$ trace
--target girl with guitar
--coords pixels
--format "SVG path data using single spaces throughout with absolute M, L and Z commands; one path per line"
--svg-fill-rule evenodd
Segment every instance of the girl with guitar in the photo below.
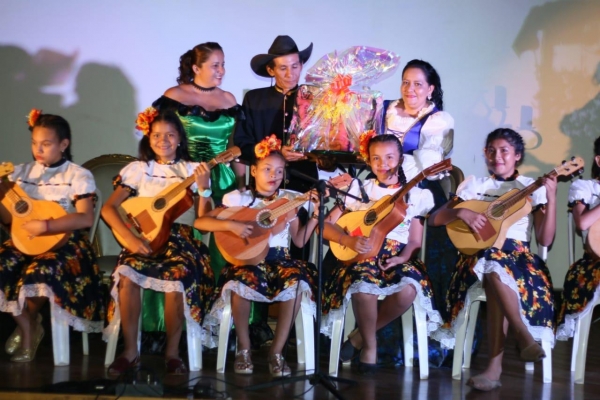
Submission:
M 195 218 L 210 210 L 210 171 L 206 163 L 191 163 L 184 129 L 177 115 L 171 111 L 158 112 L 150 107 L 138 115 L 137 128 L 145 134 L 139 145 L 140 161 L 133 162 L 124 167 L 114 181 L 115 190 L 106 202 L 102 210 L 103 219 L 116 231 L 126 244 L 120 255 L 114 272 L 108 314 L 109 325 L 104 333 L 112 332 L 112 325 L 121 323 L 125 344 L 124 350 L 108 368 L 109 374 L 118 375 L 140 363 L 137 345 L 138 322 L 141 309 L 140 287 L 166 293 L 164 310 L 167 340 L 165 352 L 167 374 L 187 374 L 187 367 L 179 357 L 179 343 L 185 318 L 187 329 L 192 329 L 195 335 L 202 335 L 200 324 L 209 304 L 214 285 L 214 276 L 209 264 L 208 249 L 193 237 L 192 225 Z M 153 197 L 171 185 L 181 182 L 192 175 L 196 178 L 190 190 L 197 193 L 194 197 L 195 206 L 189 208 L 172 223 L 167 243 L 156 252 L 144 238 L 135 235 L 119 211 L 119 206 L 131 196 Z
M 544 262 L 530 251 L 531 229 L 535 228 L 536 239 L 540 245 L 549 246 L 554 238 L 556 223 L 556 177 L 542 177 L 540 181 L 541 186 L 531 194 L 526 204 L 532 211 L 518 220 L 508 228 L 502 248 L 492 247 L 478 252 L 470 257 L 461 253 L 447 293 L 446 305 L 450 320 L 432 336 L 447 347 L 454 347 L 456 321 L 465 319 L 465 304 L 469 304 L 471 297 L 484 290 L 486 294 L 489 342 L 489 363 L 484 372 L 469 379 L 467 385 L 483 391 L 489 391 L 501 386 L 502 361 L 507 330 L 510 324 L 515 334 L 522 361 L 535 362 L 545 357 L 544 351 L 537 342 L 544 338 L 553 343 L 554 311 L 553 290 L 549 272 Z M 531 178 L 519 175 L 516 167 L 522 163 L 525 156 L 523 138 L 512 129 L 500 128 L 492 132 L 487 136 L 484 152 L 487 167 L 492 176 L 483 178 L 469 178 L 457 189 L 457 198 L 450 201 L 430 216 L 429 223 L 434 226 L 443 226 L 460 219 L 478 236 L 485 236 L 484 230 L 489 223 L 485 215 L 466 208 L 452 208 L 461 201 L 474 200 L 493 201 L 513 189 L 522 189 L 537 181 Z
M 58 115 L 45 114 L 35 109 L 29 113 L 28 125 L 31 132 L 31 149 L 35 161 L 16 166 L 8 178 L 0 183 L 0 216 L 3 224 L 11 226 L 12 238 L 0 245 L 0 311 L 11 312 L 18 326 L 8 339 L 5 348 L 15 362 L 29 362 L 33 360 L 44 333 L 39 312 L 42 305 L 48 299 L 53 310 L 53 317 L 66 321 L 76 330 L 88 332 L 100 332 L 104 324 L 104 311 L 100 272 L 86 231 L 93 225 L 96 186 L 91 172 L 71 162 L 71 133 L 69 123 Z M 49 238 L 55 234 L 60 238 L 50 249 L 42 252 L 36 251 L 39 247 L 37 241 Z M 1 164 L 1 169 L 9 164 Z
M 574 336 L 576 323 L 582 314 L 592 312 L 591 304 L 600 284 L 600 276 L 597 271 L 600 267 L 600 260 L 594 245 L 599 241 L 594 233 L 599 226 L 600 214 L 600 188 L 600 137 L 594 141 L 594 159 L 592 165 L 592 180 L 579 179 L 574 181 L 570 188 L 568 199 L 570 208 L 576 228 L 581 231 L 588 231 L 584 255 L 571 266 L 567 272 L 563 285 L 562 304 L 558 317 L 558 327 L 556 336 L 557 340 L 567 340 Z
M 425 266 L 417 257 L 422 244 L 423 219 L 434 206 L 433 194 L 428 190 L 415 187 L 409 191 L 405 218 L 388 234 L 377 256 L 363 259 L 349 266 L 339 264 L 325 284 L 324 293 L 324 316 L 322 332 L 331 335 L 331 314 L 343 312 L 351 299 L 358 328 L 349 335 L 349 339 L 341 346 L 340 359 L 344 362 L 359 356 L 358 372 L 366 374 L 375 372 L 377 353 L 376 332 L 404 313 L 418 296 L 428 316 L 428 331 L 434 331 L 442 323 L 440 314 L 434 309 L 433 294 Z M 393 135 L 376 135 L 372 132 L 361 135 L 360 148 L 361 154 L 368 163 L 377 178 L 365 180 L 364 190 L 371 202 L 395 193 L 407 182 L 402 168 L 403 154 L 401 142 Z M 330 212 L 324 233 L 325 238 L 363 254 L 371 251 L 371 241 L 357 232 L 347 232 L 334 223 L 341 217 L 343 208 L 354 211 L 367 209 L 371 205 L 347 198 L 344 205 Z M 355 181 L 350 189 L 350 193 L 361 197 L 359 182 Z M 381 294 L 386 296 L 378 308 L 378 298 Z
M 299 310 L 303 293 L 307 292 L 312 296 L 317 272 L 315 266 L 309 263 L 291 258 L 289 252 L 289 238 L 299 247 L 303 247 L 308 241 L 318 222 L 318 213 L 313 213 L 304 226 L 294 212 L 293 217 L 284 222 L 284 226 L 279 232 L 270 236 L 268 240 L 269 251 L 266 257 L 255 265 L 233 265 L 228 263 L 222 271 L 215 294 L 215 302 L 210 313 L 206 319 L 205 326 L 217 326 L 221 320 L 225 296 L 231 296 L 231 307 L 239 347 L 234 360 L 234 372 L 241 374 L 250 374 L 254 371 L 250 353 L 249 318 L 251 301 L 268 302 L 281 302 L 279 316 L 272 345 L 269 352 L 268 361 L 270 373 L 274 376 L 289 376 L 291 371 L 282 354 L 283 347 L 288 337 L 290 328 Z M 284 176 L 285 160 L 281 152 L 281 141 L 272 135 L 255 145 L 255 156 L 250 169 L 251 177 L 250 190 L 230 192 L 223 197 L 223 206 L 228 207 L 244 206 L 260 210 L 281 199 L 293 200 L 299 196 L 297 192 L 279 188 Z M 196 221 L 195 227 L 202 231 L 222 232 L 227 231 L 233 232 L 243 240 L 252 238 L 253 228 L 250 224 L 205 215 Z M 317 195 L 310 193 L 311 200 L 318 205 Z M 307 211 L 301 208 L 299 213 Z

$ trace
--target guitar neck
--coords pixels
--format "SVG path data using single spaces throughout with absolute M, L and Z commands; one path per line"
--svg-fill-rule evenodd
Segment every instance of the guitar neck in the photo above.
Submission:
M 193 184 L 195 180 L 195 176 L 193 174 L 185 179 L 168 193 L 165 197 L 169 200 L 178 196 L 182 192 L 180 191 L 184 191 Z M 219 163 L 214 158 L 207 163 L 209 170 L 213 168 Z
M 377 207 L 376 212 L 379 212 L 388 207 L 389 205 L 394 203 L 400 199 L 403 199 L 408 192 L 424 179 L 428 176 L 423 173 L 425 172 L 420 172 L 419 174 L 397 191 L 389 198 L 388 202 L 386 202 Z
M 275 219 L 283 215 L 284 215 L 293 210 L 307 201 L 308 201 L 308 193 L 306 193 L 278 207 L 271 211 L 272 219 Z
M 542 178 L 545 177 L 552 177 L 558 174 L 554 170 L 540 178 L 536 179 L 536 181 L 524 188 L 519 191 L 512 196 L 505 200 L 502 205 L 509 208 L 523 199 L 530 195 L 542 186 Z

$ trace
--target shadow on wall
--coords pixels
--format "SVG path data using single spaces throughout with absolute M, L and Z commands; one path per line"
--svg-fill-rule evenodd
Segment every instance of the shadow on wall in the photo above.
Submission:
M 0 159 L 18 163 L 31 161 L 30 138 L 26 123 L 26 116 L 32 108 L 41 109 L 45 112 L 61 115 L 68 120 L 72 128 L 74 161 L 80 164 L 87 160 L 106 153 L 123 153 L 137 155 L 137 141 L 134 135 L 134 123 L 136 114 L 135 93 L 133 86 L 120 69 L 96 63 L 83 64 L 79 70 L 74 69 L 77 53 L 69 55 L 49 50 L 40 50 L 33 56 L 17 46 L 0 46 L 0 118 L 3 126 L 0 138 Z M 77 101 L 66 108 L 63 104 L 63 95 L 72 95 L 68 86 L 74 79 L 76 83 L 75 90 Z

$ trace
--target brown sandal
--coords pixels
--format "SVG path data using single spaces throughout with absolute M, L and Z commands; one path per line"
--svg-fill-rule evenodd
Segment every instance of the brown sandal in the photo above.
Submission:
M 125 356 L 121 356 L 117 358 L 113 361 L 108 368 L 108 375 L 120 375 L 130 369 L 135 369 L 139 366 L 140 360 L 140 356 L 138 355 L 130 362 Z

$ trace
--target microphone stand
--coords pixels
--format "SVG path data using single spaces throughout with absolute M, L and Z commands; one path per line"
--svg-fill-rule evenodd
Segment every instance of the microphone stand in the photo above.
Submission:
M 315 186 L 319 196 L 319 216 L 318 220 L 317 253 L 317 282 L 316 305 L 316 325 L 314 341 L 315 343 L 315 368 L 313 374 L 283 378 L 264 383 L 244 388 L 249 391 L 262 389 L 277 385 L 307 380 L 313 385 L 322 384 L 336 399 L 343 399 L 343 397 L 338 391 L 333 382 L 352 384 L 357 382 L 349 379 L 334 377 L 320 371 L 320 338 L 321 316 L 322 307 L 321 303 L 322 291 L 322 278 L 323 240 L 323 235 L 325 215 L 325 192 L 328 187 L 337 192 L 340 192 L 348 196 L 362 201 L 361 199 L 344 191 L 335 188 L 323 180 L 318 180 L 293 170 L 293 175 L 311 181 L 316 181 Z

